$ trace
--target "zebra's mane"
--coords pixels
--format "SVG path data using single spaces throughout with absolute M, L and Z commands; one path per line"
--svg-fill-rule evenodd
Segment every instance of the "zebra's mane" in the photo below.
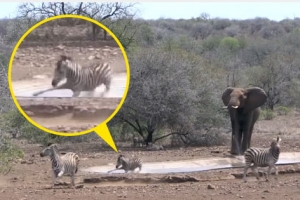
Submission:
M 61 56 L 60 60 L 64 61 L 68 60 L 73 61 L 73 58 L 71 56 L 61 55 Z

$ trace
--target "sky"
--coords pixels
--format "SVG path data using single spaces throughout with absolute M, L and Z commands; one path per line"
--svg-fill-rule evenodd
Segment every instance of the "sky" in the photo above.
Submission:
M 146 19 L 170 18 L 177 19 L 189 19 L 193 17 L 198 17 L 202 13 L 208 13 L 211 18 L 220 17 L 220 18 L 239 19 L 249 19 L 257 17 L 265 17 L 274 20 L 279 21 L 288 18 L 292 19 L 296 17 L 300 17 L 300 2 L 140 2 L 137 6 L 139 10 L 139 17 Z M 16 2 L 0 2 L 0 18 L 10 17 L 14 17 L 16 14 L 17 8 L 20 3 Z

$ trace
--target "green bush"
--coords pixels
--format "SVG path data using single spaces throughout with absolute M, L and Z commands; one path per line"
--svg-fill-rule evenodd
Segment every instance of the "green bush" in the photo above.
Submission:
M 224 37 L 221 41 L 220 43 L 220 47 L 230 50 L 232 52 L 233 52 L 237 51 L 240 47 L 239 40 L 235 38 L 231 37 Z
M 5 138 L 2 136 L 0 140 L 0 173 L 7 174 L 12 168 L 15 160 L 19 158 L 22 158 L 24 155 L 23 151 L 14 145 L 13 145 L 9 139 Z
M 283 115 L 287 115 L 291 110 L 290 108 L 284 106 L 280 106 L 275 109 L 279 116 Z
M 295 34 L 300 34 L 300 27 L 299 29 L 298 27 L 294 29 L 293 32 Z
M 1 126 L 2 128 L 5 132 L 16 133 L 20 133 L 20 137 L 25 139 L 29 141 L 29 142 L 38 143 L 46 145 L 50 142 L 59 142 L 62 137 L 51 134 L 50 134 L 39 129 L 34 126 L 24 118 L 22 114 L 16 109 L 14 109 L 1 116 L 0 121 Z
M 39 129 L 32 125 L 32 124 L 28 122 L 22 126 L 21 130 L 22 134 L 21 137 L 29 141 L 29 142 L 43 144 L 43 145 L 47 145 L 49 143 L 59 143 L 63 137 L 51 134 L 50 134 Z
M 268 120 L 272 120 L 275 116 L 275 114 L 272 110 L 268 109 L 266 110 L 261 110 L 260 117 L 261 119 Z

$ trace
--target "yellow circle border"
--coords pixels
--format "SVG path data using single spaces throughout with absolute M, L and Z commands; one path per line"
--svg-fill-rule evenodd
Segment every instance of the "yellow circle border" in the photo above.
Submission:
M 11 55 L 9 64 L 8 69 L 8 79 L 9 89 L 13 100 L 16 106 L 19 111 L 31 124 L 40 129 L 44 131 L 55 135 L 62 136 L 68 136 L 68 137 L 84 135 L 90 133 L 95 129 L 100 126 L 104 124 L 106 125 L 117 113 L 120 109 L 126 99 L 129 88 L 130 80 L 130 68 L 129 63 L 126 52 L 125 52 L 124 48 L 119 40 L 111 30 L 104 25 L 97 21 L 93 19 L 83 16 L 71 14 L 61 15 L 50 17 L 39 22 L 34 25 L 24 33 L 15 46 Z M 57 19 L 61 19 L 64 18 L 75 18 L 85 20 L 95 24 L 99 26 L 107 32 L 113 38 L 120 48 L 123 55 L 126 67 L 126 75 L 127 77 L 125 90 L 122 98 L 119 104 L 112 114 L 104 121 L 96 126 L 92 128 L 85 131 L 69 133 L 59 132 L 54 131 L 46 128 L 38 124 L 29 117 L 23 110 L 20 106 L 15 96 L 12 85 L 12 68 L 13 62 L 16 52 L 23 41 L 32 31 L 41 25 L 50 21 Z

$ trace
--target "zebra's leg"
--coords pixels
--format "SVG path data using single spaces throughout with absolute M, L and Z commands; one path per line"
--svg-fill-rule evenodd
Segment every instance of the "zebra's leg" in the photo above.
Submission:
M 275 164 L 273 167 L 275 170 L 275 180 L 278 180 L 278 170 Z
M 105 91 L 101 93 L 100 97 L 102 97 L 103 98 L 105 94 L 109 92 L 111 87 L 111 79 L 107 79 L 104 83 L 105 87 Z
M 111 79 L 107 79 L 104 84 L 105 84 L 106 90 L 105 88 L 105 92 L 108 92 L 110 90 L 111 86 Z
M 253 173 L 255 174 L 257 180 L 261 179 L 259 177 L 259 175 L 258 168 L 254 165 L 251 167 Z
M 94 92 L 96 91 L 92 90 L 94 91 L 87 91 L 88 97 L 94 97 Z
M 244 174 L 243 178 L 244 182 L 247 182 L 246 177 L 247 172 L 249 167 L 247 164 L 244 169 Z
M 269 175 L 271 171 L 271 170 L 273 167 L 274 166 L 269 166 L 268 169 L 266 176 L 266 181 L 269 181 Z
M 73 96 L 71 97 L 78 97 L 80 95 L 80 91 L 73 91 Z
M 55 88 L 51 88 L 49 89 L 48 89 L 41 91 L 33 93 L 33 96 L 37 96 L 46 92 L 52 91 L 57 89 Z
M 75 177 L 74 179 L 75 174 L 73 172 L 71 175 L 71 186 L 73 186 L 74 188 L 75 184 Z
M 52 171 L 52 187 L 56 186 L 55 185 L 56 179 L 56 175 L 53 169 Z
M 46 92 L 53 91 L 54 90 L 65 89 L 69 89 L 69 87 L 67 83 L 65 83 L 61 85 L 56 87 L 51 88 L 37 92 L 33 93 L 33 96 L 37 96 Z

